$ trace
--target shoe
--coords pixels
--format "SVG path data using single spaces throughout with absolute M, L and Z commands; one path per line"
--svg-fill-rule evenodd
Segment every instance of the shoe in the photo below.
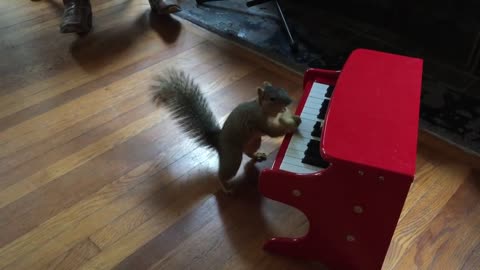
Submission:
M 63 0 L 64 4 L 64 8 L 63 21 L 60 27 L 60 33 L 86 33 L 90 31 L 92 27 L 92 16 L 91 5 L 89 0 Z
M 149 0 L 149 3 L 152 11 L 160 15 L 170 14 L 179 12 L 182 10 L 180 6 L 176 4 L 170 3 L 169 2 L 171 1 L 167 0 Z

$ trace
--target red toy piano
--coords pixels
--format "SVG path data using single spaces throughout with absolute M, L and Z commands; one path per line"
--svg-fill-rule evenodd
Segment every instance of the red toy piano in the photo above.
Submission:
M 352 269 L 372 270 L 381 269 L 408 192 L 414 178 L 423 62 L 421 59 L 363 49 L 359 49 L 352 52 L 341 71 L 310 69 L 304 75 L 304 92 L 296 112 L 303 119 L 298 132 L 285 137 L 272 168 L 262 170 L 259 180 L 259 189 L 264 196 L 296 208 L 304 213 L 309 222 L 309 232 L 300 238 L 274 237 L 265 244 L 264 249 L 278 254 L 321 262 L 331 269 L 347 270 Z

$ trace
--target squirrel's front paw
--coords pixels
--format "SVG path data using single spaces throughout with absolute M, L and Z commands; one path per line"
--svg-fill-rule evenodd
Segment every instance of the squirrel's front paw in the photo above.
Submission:
M 227 194 L 232 194 L 233 192 L 233 188 L 231 184 L 229 183 L 221 183 L 221 187 L 224 193 Z
M 297 127 L 301 124 L 302 121 L 300 117 L 296 115 L 294 115 L 293 118 L 295 122 Z
M 267 155 L 264 153 L 260 152 L 256 152 L 254 155 L 254 157 L 255 161 L 260 162 L 265 161 L 267 159 Z

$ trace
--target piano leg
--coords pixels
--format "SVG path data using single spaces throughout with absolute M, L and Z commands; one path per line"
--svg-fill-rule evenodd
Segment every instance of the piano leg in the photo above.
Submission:
M 311 190 L 311 188 L 319 185 L 315 183 L 310 179 L 306 178 L 295 179 L 295 181 L 291 181 L 289 177 L 281 176 L 277 173 L 269 169 L 262 171 L 261 180 L 259 183 L 259 190 L 262 195 L 268 198 L 275 200 L 293 207 L 303 212 L 303 214 L 308 215 L 304 210 L 309 209 L 308 204 L 310 203 L 309 199 L 311 195 L 304 196 Z M 322 189 L 313 189 L 316 191 Z
M 268 198 L 295 208 L 304 214 L 309 223 L 308 233 L 304 236 L 297 239 L 293 238 L 273 238 L 265 244 L 264 249 L 271 252 L 302 259 L 318 261 L 326 265 L 331 269 L 381 269 L 384 260 L 400 214 L 410 186 L 411 180 L 404 176 L 388 175 L 388 181 L 380 180 L 376 178 L 367 179 L 355 170 L 350 170 L 345 165 L 342 170 L 334 170 L 330 167 L 320 173 L 321 178 L 316 175 L 305 175 L 298 177 L 294 174 L 280 170 L 264 169 L 259 178 L 259 188 L 261 193 Z
M 306 253 L 305 247 L 307 244 L 306 238 L 284 238 L 280 237 L 278 238 L 273 238 L 266 242 L 263 248 L 267 251 L 281 255 L 285 256 L 289 256 L 299 258 L 305 258 Z

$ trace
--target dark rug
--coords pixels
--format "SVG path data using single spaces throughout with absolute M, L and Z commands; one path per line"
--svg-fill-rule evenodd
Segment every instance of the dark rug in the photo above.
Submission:
M 396 6 L 386 1 L 336 1 L 327 5 L 326 1 L 281 1 L 287 20 L 298 43 L 298 51 L 292 52 L 274 4 L 268 3 L 248 8 L 244 1 L 232 0 L 208 2 L 198 6 L 194 0 L 180 1 L 183 11 L 176 15 L 215 33 L 239 43 L 301 72 L 310 67 L 332 69 L 341 69 L 350 52 L 358 47 L 424 58 L 424 74 L 421 103 L 420 128 L 458 146 L 468 152 L 480 154 L 480 73 L 478 63 L 480 56 L 480 25 L 473 7 L 463 7 L 452 12 L 452 6 L 448 5 L 442 6 L 437 3 L 435 8 L 425 5 L 418 5 L 416 1 L 402 1 L 414 6 Z M 364 2 L 356 7 L 355 2 Z M 366 5 L 371 2 L 373 6 Z

